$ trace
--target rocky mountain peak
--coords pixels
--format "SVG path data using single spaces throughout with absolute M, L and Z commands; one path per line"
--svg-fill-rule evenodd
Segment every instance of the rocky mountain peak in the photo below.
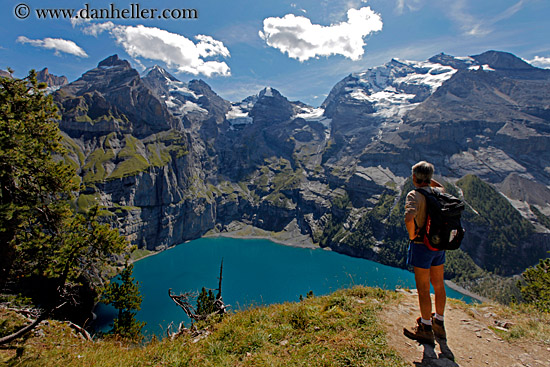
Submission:
M 177 81 L 179 80 L 169 73 L 163 68 L 157 65 L 155 65 L 146 73 L 146 77 L 149 78 L 153 78 L 162 81 L 166 80 L 171 81 Z
M 266 87 L 259 93 L 258 98 L 251 111 L 250 114 L 254 119 L 255 121 L 263 120 L 273 122 L 281 122 L 290 119 L 293 114 L 293 107 L 286 97 L 282 96 L 276 89 L 270 87 Z
M 116 54 L 115 54 L 103 60 L 98 64 L 98 68 L 106 68 L 121 67 L 125 69 L 132 69 L 130 64 L 128 61 L 119 59 L 118 55 Z
M 349 75 L 335 86 L 323 104 L 326 116 L 334 119 L 336 127 L 341 127 L 339 121 L 347 125 L 358 125 L 355 127 L 377 125 L 382 121 L 399 123 L 405 114 L 425 100 L 447 80 L 451 78 L 457 70 L 452 64 L 457 64 L 461 61 L 443 53 L 427 61 L 413 61 L 393 59 L 384 65 L 371 68 L 365 71 Z
M 497 51 L 488 51 L 478 55 L 472 56 L 478 63 L 482 65 L 487 64 L 492 68 L 498 70 L 507 70 L 511 69 L 518 70 L 528 70 L 535 69 L 534 67 L 514 55 L 510 53 Z
M 56 76 L 52 74 L 50 74 L 48 68 L 45 68 L 40 71 L 39 71 L 36 76 L 39 83 L 40 82 L 46 83 L 49 88 L 58 88 L 64 85 L 68 84 L 68 79 L 64 76 Z
M 226 113 L 230 108 L 230 103 L 222 98 L 214 92 L 210 86 L 204 81 L 199 79 L 200 80 L 191 80 L 188 84 L 188 88 L 196 94 L 198 98 L 198 102 L 201 107 L 206 109 L 211 115 L 217 116 L 216 119 L 223 120 Z
M 133 69 L 128 61 L 119 59 L 117 55 L 112 55 L 99 63 L 97 68 L 92 69 L 83 74 L 81 78 L 63 87 L 66 92 L 70 94 L 77 95 L 83 94 L 94 91 L 109 94 L 115 90 L 121 88 L 125 88 L 141 84 L 140 76 L 137 70 Z
M 60 125 L 75 136 L 91 131 L 98 135 L 115 131 L 126 133 L 131 133 L 138 137 L 143 137 L 161 131 L 180 126 L 180 122 L 174 118 L 147 83 L 141 79 L 139 73 L 131 67 L 128 61 L 119 59 L 117 55 L 113 55 L 100 62 L 97 67 L 84 73 L 81 78 L 61 88 L 62 93 L 55 93 L 54 98 L 63 114 L 63 119 Z
M 266 97 L 271 98 L 281 98 L 286 99 L 286 98 L 282 96 L 282 95 L 279 91 L 275 89 L 270 87 L 267 87 L 260 91 L 259 96 L 258 94 L 259 99 Z
M 206 94 L 214 93 L 214 92 L 208 84 L 201 79 L 194 79 L 189 82 L 189 88 L 201 94 L 207 93 Z

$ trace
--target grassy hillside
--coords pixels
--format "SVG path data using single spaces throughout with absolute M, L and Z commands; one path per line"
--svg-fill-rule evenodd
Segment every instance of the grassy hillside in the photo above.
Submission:
M 423 358 L 418 348 L 401 334 L 401 321 L 393 333 L 388 321 L 381 321 L 389 315 L 394 320 L 400 314 L 407 322 L 414 319 L 417 310 L 416 297 L 405 292 L 396 292 L 359 286 L 320 297 L 308 297 L 299 302 L 257 307 L 227 315 L 219 322 L 197 324 L 198 328 L 207 331 L 199 335 L 186 335 L 173 340 L 166 338 L 138 345 L 111 339 L 88 341 L 77 335 L 67 324 L 56 321 L 45 322 L 27 339 L 0 350 L 0 362 L 7 366 L 106 366 L 348 366 L 408 366 L 407 360 Z M 504 348 L 509 353 L 517 353 L 517 358 L 523 358 L 537 348 L 544 351 L 550 344 L 550 315 L 521 307 L 509 307 L 493 305 L 467 305 L 460 301 L 450 300 L 447 315 L 449 320 L 473 317 L 488 324 L 474 327 L 458 320 L 461 329 L 448 330 L 451 346 L 460 364 L 467 359 L 474 365 L 483 365 L 479 335 L 481 329 L 492 340 L 495 348 Z M 24 321 L 12 311 L 0 309 L 0 336 Z M 394 348 L 398 344 L 411 349 L 413 354 L 398 354 Z M 493 319 L 514 321 L 505 329 L 495 324 Z M 530 357 L 539 359 L 547 357 L 537 352 Z M 463 349 L 466 344 L 480 353 Z M 527 349 L 516 351 L 520 345 L 529 345 Z M 390 346 L 388 340 L 394 340 L 395 345 Z
M 377 289 L 358 287 L 350 290 L 341 290 L 327 296 L 306 298 L 298 303 L 288 303 L 254 308 L 228 315 L 219 323 L 198 326 L 207 328 L 209 335 L 200 337 L 188 335 L 172 341 L 168 338 L 152 341 L 143 346 L 129 345 L 113 340 L 103 340 L 92 343 L 73 336 L 68 325 L 55 322 L 42 326 L 36 334 L 12 349 L 0 351 L 0 361 L 9 366 L 169 366 L 406 366 L 405 362 L 387 345 L 385 334 L 378 322 L 377 315 L 388 303 L 396 302 L 398 294 Z M 0 331 L 8 326 L 0 322 Z
M 123 135 L 113 133 L 98 137 L 98 144 L 93 150 L 85 154 L 81 147 L 69 136 L 64 136 L 63 143 L 67 151 L 64 157 L 67 163 L 71 165 L 78 173 L 83 183 L 90 184 L 107 180 L 114 180 L 129 176 L 136 175 L 152 167 L 159 167 L 166 166 L 175 158 L 180 158 L 189 153 L 186 141 L 180 132 L 172 130 L 152 135 L 145 139 L 140 140 L 129 134 Z

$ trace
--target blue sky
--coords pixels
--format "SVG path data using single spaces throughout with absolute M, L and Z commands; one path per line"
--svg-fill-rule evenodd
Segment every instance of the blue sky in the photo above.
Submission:
M 550 1 L 546 0 L 263 0 L 158 0 L 154 1 L 98 0 L 2 0 L 0 18 L 0 69 L 11 67 L 20 78 L 33 68 L 39 70 L 47 66 L 52 74 L 67 76 L 71 82 L 109 55 L 117 54 L 141 71 L 157 63 L 181 80 L 203 79 L 222 97 L 231 101 L 239 101 L 267 86 L 274 87 L 291 100 L 299 100 L 314 106 L 320 105 L 333 86 L 348 74 L 386 63 L 392 59 L 423 60 L 441 52 L 457 56 L 475 55 L 490 50 L 511 52 L 536 66 L 550 68 Z M 96 9 L 109 9 L 111 5 L 121 12 L 126 9 L 157 9 L 152 19 L 38 19 L 37 9 L 90 9 L 90 13 L 80 12 L 82 16 L 98 14 Z M 165 8 L 175 16 L 186 14 L 186 19 L 158 19 Z M 182 9 L 195 9 L 199 17 L 191 19 Z

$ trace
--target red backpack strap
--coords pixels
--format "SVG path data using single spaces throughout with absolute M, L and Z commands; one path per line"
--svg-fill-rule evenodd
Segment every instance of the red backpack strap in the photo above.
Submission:
M 427 235 L 429 232 L 431 221 L 431 219 L 429 215 L 427 215 L 426 218 L 426 222 L 424 228 L 423 242 L 427 247 L 430 251 L 439 251 L 439 249 L 437 249 L 431 246 Z

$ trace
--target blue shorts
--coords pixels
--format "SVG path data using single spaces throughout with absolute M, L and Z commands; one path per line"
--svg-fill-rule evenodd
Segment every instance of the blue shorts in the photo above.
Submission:
M 437 266 L 445 263 L 445 251 L 434 251 L 430 250 L 423 244 L 415 243 L 411 241 L 409 245 L 408 253 L 407 264 L 416 267 L 425 269 L 429 269 L 433 266 Z

